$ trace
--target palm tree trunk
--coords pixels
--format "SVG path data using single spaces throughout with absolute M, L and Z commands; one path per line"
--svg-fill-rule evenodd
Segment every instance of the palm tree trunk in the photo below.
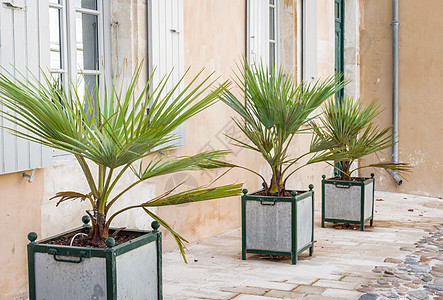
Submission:
M 283 190 L 281 178 L 281 169 L 278 167 L 273 167 L 273 174 L 271 182 L 269 194 L 280 194 L 282 191 Z
M 105 237 L 106 239 L 108 235 L 108 231 L 106 225 L 106 216 L 103 214 L 99 212 L 95 212 L 94 217 L 93 219 L 92 217 L 92 232 L 91 230 L 92 238 L 91 243 L 97 246 L 103 243 Z
M 343 161 L 342 164 L 342 170 L 341 175 L 342 173 L 342 179 L 346 181 L 351 181 L 351 176 L 349 174 L 350 172 L 351 162 L 347 161 Z

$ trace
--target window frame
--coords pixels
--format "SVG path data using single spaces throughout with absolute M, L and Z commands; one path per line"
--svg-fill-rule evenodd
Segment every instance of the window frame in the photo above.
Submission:
M 281 60 L 280 47 L 281 49 L 280 22 L 280 10 L 281 0 L 247 0 L 247 19 L 246 34 L 247 38 L 246 47 L 247 54 L 246 58 L 249 65 L 261 64 L 262 63 L 269 68 L 270 58 L 270 44 L 275 43 L 275 55 L 274 60 L 275 66 L 279 66 Z M 274 25 L 275 35 L 273 40 L 270 39 L 270 9 L 274 8 Z
M 59 9 L 60 13 L 59 29 L 61 58 L 60 68 L 52 68 L 50 59 L 51 51 L 49 44 L 49 63 L 48 68 L 51 75 L 60 74 L 64 85 L 68 84 L 68 78 L 75 85 L 79 84 L 77 79 L 79 75 L 99 75 L 99 92 L 100 98 L 104 96 L 106 83 L 112 79 L 111 35 L 110 0 L 97 0 L 97 10 L 77 7 L 75 0 L 58 0 L 59 4 L 48 1 L 48 11 L 51 9 Z M 97 16 L 98 22 L 97 36 L 98 56 L 98 70 L 80 70 L 77 58 L 77 13 L 84 13 Z M 64 159 L 69 158 L 72 154 L 59 150 L 53 149 L 53 158 L 58 159 Z M 100 107 L 104 104 L 100 102 Z M 48 23 L 50 29 L 51 24 Z
M 274 11 L 273 25 L 274 35 L 274 39 L 271 39 L 271 27 L 270 29 L 271 23 L 271 18 L 268 19 L 269 29 L 268 33 L 269 41 L 269 48 L 268 52 L 269 62 L 269 68 L 275 68 L 279 66 L 281 57 L 280 50 L 281 43 L 280 40 L 280 0 L 269 0 L 269 14 L 272 8 Z M 271 56 L 270 45 L 274 43 L 274 60 L 272 65 L 271 63 Z

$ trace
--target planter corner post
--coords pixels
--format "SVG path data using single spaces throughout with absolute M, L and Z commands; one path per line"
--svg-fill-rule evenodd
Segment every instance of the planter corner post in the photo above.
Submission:
M 370 226 L 373 227 L 374 215 L 374 208 L 375 192 L 375 180 L 374 178 L 375 174 L 373 173 L 371 173 L 371 178 L 373 182 L 373 189 L 372 210 L 372 217 L 370 221 Z
M 242 220 L 242 260 L 246 260 L 246 200 L 245 198 L 248 192 L 248 190 L 247 189 L 243 189 L 242 192 L 243 194 L 241 198 L 241 202 Z
M 34 253 L 34 248 L 36 244 L 37 234 L 34 232 L 30 232 L 27 236 L 27 237 L 30 242 L 27 246 L 28 262 L 28 269 L 29 291 L 29 298 L 30 300 L 34 300 L 36 299 L 35 288 L 35 274 Z
M 321 227 L 324 228 L 325 228 L 325 185 L 326 175 L 322 175 L 322 208 L 321 223 Z
M 292 231 L 291 229 L 292 237 L 292 248 L 291 252 L 292 264 L 295 265 L 297 264 L 297 236 L 297 203 L 296 199 L 297 193 L 296 191 L 292 191 L 291 196 L 292 194 Z
M 309 249 L 309 256 L 312 256 L 314 251 L 314 221 L 312 221 L 312 227 L 311 240 L 312 244 L 310 248 Z M 314 220 L 314 185 L 312 184 L 309 185 L 309 189 L 312 193 L 312 197 L 311 195 L 312 201 L 312 220 Z
M 160 228 L 160 224 L 158 221 L 154 220 L 151 224 L 153 231 L 151 231 L 157 235 L 156 243 L 157 251 L 157 256 L 158 262 L 157 266 L 158 278 L 158 299 L 163 299 L 162 282 L 162 234 L 158 229 Z

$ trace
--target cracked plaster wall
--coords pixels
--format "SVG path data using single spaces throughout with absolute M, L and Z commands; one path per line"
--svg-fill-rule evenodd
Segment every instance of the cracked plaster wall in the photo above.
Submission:
M 390 176 L 384 171 L 377 171 L 376 189 L 388 191 L 410 193 L 421 195 L 443 197 L 442 141 L 443 123 L 439 121 L 441 117 L 441 99 L 440 92 L 443 79 L 443 66 L 441 30 L 443 23 L 439 13 L 443 10 L 443 2 L 438 0 L 430 0 L 425 2 L 410 0 L 400 0 L 399 5 L 399 93 L 399 161 L 409 163 L 413 169 L 401 186 L 396 186 Z M 366 0 L 360 2 L 361 22 L 360 26 L 361 78 L 361 97 L 367 101 L 378 99 L 385 111 L 377 118 L 377 123 L 381 126 L 391 126 L 392 79 L 392 37 L 391 32 L 392 12 L 391 1 L 385 0 Z M 390 161 L 392 149 L 388 149 L 378 156 L 384 161 Z M 365 164 L 375 162 L 375 156 L 362 160 Z M 364 171 L 365 175 L 372 171 Z

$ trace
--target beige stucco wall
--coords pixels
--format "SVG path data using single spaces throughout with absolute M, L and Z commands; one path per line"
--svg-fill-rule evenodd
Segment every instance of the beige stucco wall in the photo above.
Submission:
M 297 77 L 297 0 L 282 0 L 280 4 L 279 18 L 281 23 L 279 27 L 280 43 L 279 49 L 280 51 L 280 62 L 284 69 L 283 69 L 285 73 L 290 74 L 296 79 Z
M 360 50 L 360 14 L 359 1 L 351 0 L 344 0 L 344 20 L 345 18 L 344 27 L 344 67 L 345 79 L 351 80 L 345 88 L 345 96 L 356 99 L 360 98 L 360 64 L 359 60 Z M 335 46 L 333 42 L 334 48 L 335 53 Z
M 214 71 L 221 76 L 221 81 L 230 78 L 237 69 L 236 64 L 241 62 L 241 58 L 245 53 L 246 42 L 245 37 L 245 2 L 236 0 L 184 0 L 184 29 L 185 67 L 191 66 L 193 75 L 203 67 L 206 73 Z M 195 242 L 230 231 L 240 226 L 240 197 L 230 199 L 216 200 L 200 203 L 171 207 L 159 208 L 157 213 L 168 221 L 191 242 Z M 231 119 L 232 113 L 224 104 L 218 103 L 186 124 L 186 148 L 174 151 L 176 155 L 187 155 L 213 149 L 227 149 L 233 152 L 227 159 L 234 163 L 246 165 L 250 167 L 254 165 L 256 156 L 231 144 L 224 134 L 238 134 L 238 130 Z M 258 179 L 245 171 L 235 168 L 215 184 L 242 182 L 249 190 L 256 190 L 259 186 Z M 204 184 L 208 183 L 224 172 L 218 170 L 216 173 L 200 172 L 189 173 L 188 182 L 191 187 L 193 183 Z M 164 244 L 165 249 L 172 249 L 176 247 L 175 243 L 166 232 Z M 166 179 L 157 181 L 157 188 L 163 192 L 171 180 Z M 174 176 L 176 182 L 181 178 Z M 234 86 L 233 91 L 239 94 Z
M 399 161 L 410 163 L 414 168 L 400 187 L 396 186 L 388 173 L 378 171 L 377 189 L 410 193 L 424 195 L 443 196 L 443 156 L 441 152 L 443 141 L 440 137 L 443 130 L 441 119 L 441 99 L 440 92 L 443 79 L 443 58 L 441 54 L 443 47 L 443 41 L 440 34 L 443 23 L 439 13 L 443 10 L 443 2 L 439 0 L 420 1 L 408 0 L 400 0 L 399 5 L 399 20 L 401 24 L 399 28 Z M 385 0 L 366 0 L 360 2 L 361 21 L 360 30 L 361 76 L 361 97 L 367 101 L 378 98 L 384 109 L 384 113 L 376 120 L 381 126 L 391 126 L 391 89 L 392 81 L 391 32 L 392 12 L 391 1 Z M 389 149 L 379 156 L 385 160 L 390 160 L 391 150 Z M 365 163 L 374 161 L 374 155 L 370 158 L 361 161 Z
M 333 1 L 325 0 L 317 0 L 317 69 L 318 79 L 323 80 L 334 73 L 334 27 L 331 27 L 334 21 L 334 10 Z M 301 183 L 302 187 L 305 188 L 310 184 L 314 184 L 315 198 L 316 205 L 317 207 L 321 205 L 321 177 L 323 174 L 329 177 L 333 175 L 333 169 L 327 163 L 317 163 L 304 168 L 297 172 L 292 180 L 296 180 Z M 309 149 L 309 144 L 311 140 L 311 135 L 304 134 L 297 137 L 296 143 L 292 146 L 301 154 Z M 317 113 L 320 113 L 320 108 Z
M 325 78 L 332 75 L 334 72 L 334 57 L 335 46 L 334 42 L 335 32 L 335 27 L 330 25 L 334 25 L 334 10 L 333 1 L 327 0 L 317 0 L 317 36 L 318 40 L 317 44 L 318 50 L 317 49 L 318 69 L 318 78 Z
M 27 293 L 27 263 L 26 246 L 28 242 L 27 234 L 33 231 L 40 235 L 40 227 L 41 221 L 40 217 L 41 203 L 43 195 L 43 170 L 36 170 L 34 182 L 30 183 L 22 176 L 22 172 L 5 175 L 0 176 L 0 225 L 1 231 L 0 235 L 1 239 L 0 246 L 0 264 L 1 268 L 0 277 L 0 299 L 24 299 Z

